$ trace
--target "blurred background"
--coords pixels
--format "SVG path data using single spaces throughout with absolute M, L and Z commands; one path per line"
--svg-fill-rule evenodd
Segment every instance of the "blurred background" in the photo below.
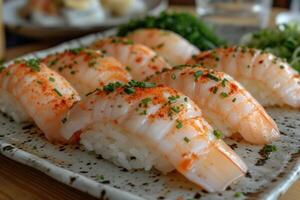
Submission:
M 95 5 L 85 11 L 86 7 L 85 0 L 63 0 L 65 5 L 63 16 L 63 21 L 55 15 L 60 12 L 59 7 L 63 4 L 58 4 L 52 3 L 60 1 L 36 0 L 0 0 L 1 4 L 2 16 L 1 20 L 2 24 L 0 31 L 0 57 L 4 58 L 5 52 L 10 49 L 27 45 L 44 44 L 45 47 L 52 46 L 61 42 L 67 40 L 92 32 L 100 31 L 126 22 L 130 18 L 139 18 L 144 14 L 157 14 L 162 11 L 166 10 L 175 11 L 186 11 L 213 24 L 217 24 L 214 28 L 218 34 L 220 34 L 229 41 L 233 41 L 243 33 L 268 26 L 273 26 L 276 24 L 275 19 L 278 14 L 289 10 L 292 1 L 286 0 L 235 0 L 215 1 L 217 4 L 212 4 L 213 0 L 193 0 L 145 1 L 141 4 L 142 0 L 130 0 L 130 2 L 133 2 L 130 8 L 125 2 L 129 2 L 129 0 L 121 1 L 115 0 L 101 0 L 102 6 L 101 10 L 95 10 Z M 232 21 L 235 21 L 234 25 L 242 25 L 238 31 L 232 30 Z M 249 11 L 250 3 L 254 10 Z M 46 12 L 47 15 L 41 14 L 41 11 Z M 223 13 L 215 12 L 222 9 Z M 243 15 L 240 21 L 238 15 Z M 260 5 L 256 10 L 255 4 Z M 229 5 L 234 5 L 234 10 Z M 124 2 L 117 4 L 112 2 Z M 242 6 L 238 8 L 237 4 Z M 127 10 L 121 9 L 119 8 L 126 8 Z M 66 20 L 68 24 L 64 24 Z

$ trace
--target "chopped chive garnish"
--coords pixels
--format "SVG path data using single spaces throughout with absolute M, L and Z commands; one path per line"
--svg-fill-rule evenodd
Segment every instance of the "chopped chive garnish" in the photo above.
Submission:
M 116 83 L 109 83 L 109 84 L 104 86 L 103 89 L 104 91 L 108 92 L 112 92 L 117 88 L 123 86 L 123 84 L 119 82 L 114 82 Z
M 176 80 L 176 74 L 172 73 L 174 74 L 171 74 L 171 78 L 174 80 Z
M 228 97 L 228 94 L 224 92 L 222 92 L 220 93 L 221 97 L 225 98 Z
M 184 137 L 183 140 L 187 143 L 191 142 L 190 141 L 190 139 L 186 137 Z
M 129 73 L 131 70 L 132 69 L 128 66 L 126 66 L 125 68 Z
M 149 102 L 151 102 L 151 98 L 146 98 L 141 100 L 141 104 L 145 107 L 147 107 Z
M 215 95 L 217 93 L 218 89 L 218 87 L 216 86 L 212 88 L 214 89 L 212 91 Z
M 147 115 L 147 110 L 143 110 L 143 111 L 138 114 L 140 115 Z
M 62 95 L 56 88 L 52 89 L 57 93 L 57 95 L 61 97 Z
M 135 91 L 136 90 L 132 87 L 125 87 L 124 90 L 125 93 L 129 94 L 133 94 Z
M 63 124 L 67 122 L 67 118 L 66 117 L 61 120 L 61 121 Z
M 210 73 L 208 73 L 207 76 L 208 78 L 217 82 L 218 80 L 219 82 L 219 78 Z
M 82 47 L 77 48 L 69 49 L 68 51 L 74 54 L 78 54 L 85 48 Z
M 200 70 L 199 70 L 195 72 L 194 75 L 196 82 L 201 75 L 202 77 L 203 72 Z
M 178 129 L 182 128 L 183 125 L 181 121 L 177 120 L 176 121 L 176 128 Z
M 243 193 L 241 192 L 236 192 L 234 195 L 235 199 L 236 198 L 242 197 Z
M 225 87 L 226 85 L 226 83 L 228 80 L 224 78 L 221 83 L 222 87 Z
M 176 112 L 174 113 L 179 113 L 180 111 L 180 110 L 179 106 L 173 106 L 172 108 L 171 106 L 171 111 Z
M 214 130 L 213 133 L 217 139 L 220 139 L 222 136 L 222 132 L 218 130 Z
M 49 81 L 54 82 L 55 82 L 55 79 L 53 77 L 49 77 Z
M 31 58 L 33 59 L 29 59 L 25 61 L 26 68 L 27 67 L 28 67 L 32 69 L 34 71 L 39 72 L 40 70 L 40 60 L 38 59 Z
M 169 103 L 175 103 L 176 102 L 179 97 L 180 99 L 180 96 L 178 95 L 174 96 L 170 96 L 168 97 Z

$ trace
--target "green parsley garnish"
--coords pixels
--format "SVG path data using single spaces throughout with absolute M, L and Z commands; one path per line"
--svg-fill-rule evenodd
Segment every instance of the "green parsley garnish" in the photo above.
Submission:
M 194 75 L 196 82 L 201 75 L 202 77 L 203 72 L 200 70 L 199 70 L 195 72 Z
M 228 80 L 224 78 L 221 83 L 222 87 L 225 87 L 226 85 L 226 83 Z
M 169 109 L 172 109 L 170 110 L 176 113 L 179 113 L 180 111 L 180 107 L 178 106 L 173 106 Z
M 65 116 L 61 121 L 63 124 L 67 122 L 67 118 Z
M 178 129 L 182 128 L 183 125 L 181 121 L 177 120 L 176 121 L 176 128 Z
M 58 59 L 55 59 L 53 60 L 48 63 L 50 68 L 52 66 L 55 65 L 58 61 Z
M 85 49 L 82 47 L 77 48 L 69 49 L 68 51 L 74 54 L 78 54 Z
M 190 139 L 186 137 L 184 137 L 183 140 L 187 143 L 191 142 L 190 141 Z
M 174 96 L 169 96 L 168 98 L 168 102 L 171 103 L 176 103 L 177 99 L 178 99 L 181 97 L 178 95 Z
M 265 145 L 262 150 L 262 152 L 264 155 L 268 155 L 268 157 L 270 153 L 275 152 L 277 151 L 277 147 L 274 145 Z
M 228 94 L 224 92 L 222 92 L 221 91 L 220 96 L 224 98 L 228 97 Z
M 174 80 L 176 80 L 176 74 L 172 73 L 174 74 L 171 74 L 171 78 Z
M 125 39 L 113 38 L 111 42 L 114 43 L 119 43 L 127 45 L 131 45 L 135 43 L 131 40 L 127 39 Z
M 234 195 L 235 198 L 238 198 L 244 195 L 243 194 L 242 192 L 236 192 Z
M 97 62 L 95 60 L 93 61 L 88 62 L 88 66 L 90 67 L 94 67 L 95 66 Z
M 62 95 L 56 88 L 52 89 L 57 93 L 57 95 L 61 97 Z
M 104 86 L 103 89 L 104 91 L 109 92 L 113 92 L 115 89 L 120 87 L 124 85 L 123 84 L 119 82 L 114 82 L 116 83 L 109 83 L 109 84 Z
M 96 178 L 97 181 L 101 181 L 104 180 L 104 176 L 102 175 L 97 175 Z
M 183 12 L 180 13 L 176 12 L 163 12 L 157 16 L 148 16 L 144 18 L 135 19 L 119 27 L 117 35 L 120 36 L 125 36 L 129 33 L 135 30 L 142 28 L 155 28 L 173 31 L 174 32 L 180 35 L 196 46 L 201 50 L 213 49 L 224 44 L 224 43 L 212 30 L 209 26 L 208 26 L 201 20 L 195 16 L 189 13 Z M 164 32 L 167 34 L 169 32 Z
M 142 106 L 147 107 L 149 102 L 151 102 L 151 98 L 146 98 L 141 100 L 141 105 L 144 105 Z
M 236 98 L 235 98 L 231 101 L 234 102 L 236 101 Z
M 216 85 L 215 88 L 214 86 L 212 90 L 213 94 L 216 94 L 218 90 L 218 87 Z
M 49 81 L 54 82 L 55 82 L 55 79 L 53 77 L 49 77 Z
M 138 114 L 140 115 L 147 115 L 147 110 L 143 110 L 143 111 Z
M 29 59 L 25 61 L 26 68 L 27 67 L 28 67 L 32 69 L 34 71 L 39 72 L 40 70 L 40 60 L 38 59 L 31 58 L 33 59 Z
M 125 87 L 124 90 L 125 93 L 129 94 L 133 94 L 135 91 L 136 90 L 132 87 Z
M 223 138 L 222 137 L 222 132 L 218 130 L 214 130 L 213 133 L 217 139 Z
M 208 73 L 207 76 L 208 78 L 217 82 L 219 81 L 219 78 L 210 73 Z
M 131 70 L 132 69 L 128 66 L 126 66 L 125 68 L 129 73 Z

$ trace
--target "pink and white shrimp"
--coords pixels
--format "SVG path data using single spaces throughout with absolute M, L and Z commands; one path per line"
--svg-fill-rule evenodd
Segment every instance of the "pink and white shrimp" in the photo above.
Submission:
M 222 132 L 226 136 L 230 136 L 234 133 L 240 133 L 243 138 L 247 141 L 256 144 L 264 144 L 269 143 L 279 138 L 280 134 L 276 124 L 270 116 L 266 112 L 262 106 L 252 97 L 246 89 L 228 75 L 224 73 L 202 67 L 183 65 L 152 76 L 149 80 L 159 84 L 165 84 L 180 91 L 191 98 L 201 109 L 204 117 L 214 128 Z
M 6 113 L 18 122 L 25 122 L 34 121 L 37 126 L 42 130 L 48 140 L 55 142 L 63 143 L 68 142 L 61 135 L 59 131 L 62 122 L 60 120 L 73 105 L 80 100 L 79 95 L 65 79 L 54 71 L 47 68 L 45 64 L 41 63 L 36 59 L 30 59 L 26 61 L 22 60 L 3 69 L 0 75 L 0 107 L 1 111 Z
M 113 37 L 99 40 L 92 44 L 89 48 L 100 50 L 114 57 L 119 60 L 122 64 L 127 66 L 127 69 L 135 80 L 144 80 L 148 76 L 169 68 L 171 68 L 167 62 L 163 58 L 159 56 L 151 49 L 146 46 L 139 44 L 134 44 L 132 40 L 129 40 L 125 38 Z
M 188 59 L 194 55 L 200 53 L 199 49 L 190 43 L 185 39 L 179 35 L 171 31 L 164 30 L 151 28 L 152 29 L 139 29 L 129 34 L 127 37 L 133 40 L 134 42 L 143 44 L 151 48 L 173 65 L 177 65 L 184 64 L 188 61 Z
M 98 88 L 101 88 L 109 83 L 114 82 L 118 82 L 127 83 L 131 79 L 131 75 L 127 72 L 124 66 L 118 61 L 114 58 L 103 54 L 99 51 L 77 48 L 79 49 L 73 49 L 67 50 L 63 52 L 50 55 L 41 60 L 49 67 L 59 73 L 66 78 L 79 93 L 83 97 L 90 92 Z
M 188 63 L 191 64 L 199 64 L 227 73 L 242 84 L 263 106 L 270 106 L 277 105 L 282 106 L 286 105 L 298 108 L 300 107 L 300 77 L 298 73 L 285 62 L 269 53 L 254 49 L 250 49 L 245 47 L 231 47 L 229 48 L 221 48 L 201 53 L 193 57 Z
M 120 166 L 130 169 L 144 169 L 148 170 L 154 167 L 164 173 L 170 172 L 175 169 L 182 174 L 189 180 L 211 192 L 224 190 L 229 184 L 241 177 L 245 174 L 247 167 L 232 149 L 225 144 L 222 140 L 215 137 L 213 129 L 204 119 L 199 108 L 194 104 L 192 100 L 173 89 L 162 86 L 156 87 L 152 84 L 147 82 L 139 82 L 131 81 L 127 86 L 120 86 L 120 84 L 111 84 L 105 87 L 103 91 L 92 94 L 82 101 L 74 106 L 66 117 L 67 121 L 63 124 L 62 131 L 66 139 L 70 138 L 74 134 L 80 133 L 80 142 L 89 150 L 101 154 L 104 158 L 109 160 Z

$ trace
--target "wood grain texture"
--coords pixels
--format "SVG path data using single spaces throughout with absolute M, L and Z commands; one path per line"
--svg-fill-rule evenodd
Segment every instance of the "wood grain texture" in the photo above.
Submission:
M 56 199 L 63 200 L 77 200 L 81 199 L 90 200 L 94 200 L 95 198 L 63 184 L 51 178 L 39 171 L 18 163 L 0 155 L 0 199 L 3 200 L 52 200 Z

